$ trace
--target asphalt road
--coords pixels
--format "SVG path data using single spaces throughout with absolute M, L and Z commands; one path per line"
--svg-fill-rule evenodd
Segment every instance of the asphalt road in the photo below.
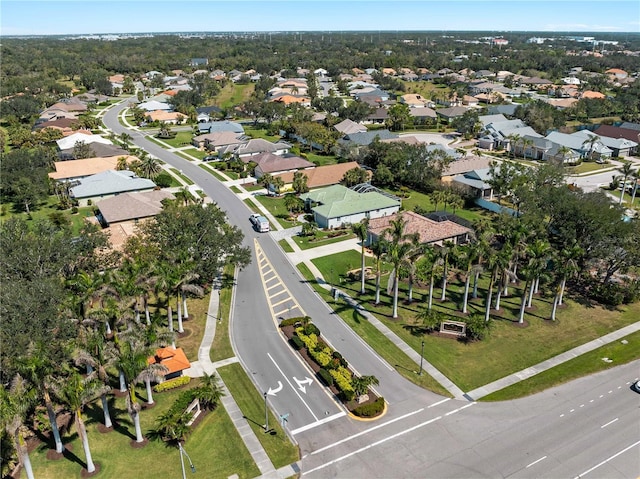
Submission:
M 380 358 L 340 320 L 300 277 L 296 269 L 269 235 L 256 233 L 248 221 L 249 210 L 238 198 L 212 176 L 197 166 L 144 139 L 141 133 L 127 130 L 117 122 L 117 114 L 125 104 L 112 108 L 104 117 L 105 125 L 118 134 L 127 131 L 138 145 L 188 176 L 227 213 L 230 221 L 240 227 L 245 235 L 245 244 L 253 248 L 256 239 L 266 261 L 255 257 L 253 263 L 239 273 L 234 302 L 232 332 L 236 353 L 260 390 L 274 392 L 268 397 L 271 408 L 278 414 L 289 414 L 287 427 L 299 443 L 303 459 L 303 474 L 315 477 L 357 477 L 380 478 L 411 477 L 488 477 L 555 477 L 634 478 L 640 476 L 640 395 L 630 390 L 629 383 L 640 375 L 640 361 L 572 382 L 525 399 L 499 403 L 475 403 L 443 398 L 412 385 Z M 376 389 L 389 401 L 389 412 L 376 422 L 363 422 L 348 418 L 282 338 L 275 326 L 277 318 L 265 293 L 265 282 L 278 277 L 301 309 L 313 319 L 330 343 L 344 354 L 354 368 L 363 374 L 375 374 L 381 382 Z

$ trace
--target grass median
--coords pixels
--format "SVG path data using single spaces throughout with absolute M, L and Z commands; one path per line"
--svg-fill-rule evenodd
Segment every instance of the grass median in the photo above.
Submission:
M 263 426 L 265 417 L 264 402 L 262 395 L 255 387 L 240 364 L 236 363 L 218 369 L 218 373 L 226 385 L 239 407 L 276 469 L 292 463 L 299 459 L 299 453 L 297 447 L 292 444 L 280 426 L 280 422 L 269 409 L 269 423 L 270 433 L 266 433 Z

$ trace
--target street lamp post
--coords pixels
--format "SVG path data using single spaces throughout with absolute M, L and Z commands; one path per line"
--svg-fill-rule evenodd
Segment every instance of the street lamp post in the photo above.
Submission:
M 265 432 L 267 432 L 269 431 L 268 420 L 268 415 L 267 396 L 267 392 L 264 392 L 265 416 Z
M 178 446 L 180 453 L 182 476 L 183 479 L 186 479 L 186 475 L 185 471 L 184 460 L 183 455 L 187 457 L 192 473 L 196 473 L 196 469 L 190 458 L 190 457 L 187 453 L 183 448 L 180 442 L 178 442 Z
M 421 349 L 420 366 L 419 375 L 421 375 L 423 370 L 423 365 L 424 347 L 424 339 L 421 343 Z

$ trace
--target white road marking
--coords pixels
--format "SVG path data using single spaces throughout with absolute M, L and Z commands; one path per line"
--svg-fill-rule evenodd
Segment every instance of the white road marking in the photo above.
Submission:
M 347 414 L 343 411 L 328 417 L 324 418 L 291 431 L 291 434 L 294 435 L 298 434 L 334 420 L 346 415 Z
M 588 402 L 592 403 L 594 402 L 594 401 L 593 399 Z
M 547 458 L 546 454 L 545 456 L 542 457 L 526 466 L 526 468 L 528 468 Z
M 324 451 L 334 447 L 350 440 L 358 437 L 380 428 L 384 427 L 388 425 L 416 414 L 420 412 L 424 411 L 424 407 L 417 410 L 406 414 L 397 418 L 395 418 L 384 423 L 375 426 L 364 431 L 362 431 L 353 435 L 321 448 L 312 452 L 310 455 L 313 455 Z M 295 435 L 295 432 L 292 433 Z
M 452 399 L 450 398 L 446 398 L 442 400 L 428 406 L 428 408 L 431 408 L 444 403 Z
M 318 420 L 318 417 L 314 414 L 312 410 L 309 406 L 304 400 L 297 390 L 289 380 L 288 378 L 281 369 L 269 353 L 267 353 L 269 357 L 274 364 L 278 370 L 282 375 L 287 383 L 288 383 L 299 398 L 305 406 L 309 411 L 316 421 Z
M 615 419 L 601 426 L 601 429 L 606 427 L 611 424 L 615 423 L 620 418 L 615 418 Z
M 578 407 L 583 408 L 584 406 L 584 404 L 582 404 Z
M 601 395 L 600 394 L 599 398 L 603 398 L 605 396 Z
M 640 440 L 638 441 L 606 459 L 600 463 L 575 477 L 574 479 L 578 479 L 583 477 L 596 469 L 610 461 L 634 447 L 640 444 Z
M 610 394 L 614 391 L 611 390 L 607 392 L 609 393 L 607 394 Z
M 569 412 L 571 413 L 575 411 L 575 409 L 571 409 Z
M 405 430 L 377 441 L 350 453 L 342 456 L 312 469 L 303 472 L 302 475 L 306 475 L 329 466 L 374 447 L 413 431 L 424 426 L 434 422 L 442 418 L 442 415 L 424 422 Z
M 562 414 L 558 417 L 564 417 L 564 414 Z
M 445 414 L 445 416 L 448 416 L 456 413 L 473 405 L 477 403 L 473 402 L 459 408 L 451 411 Z

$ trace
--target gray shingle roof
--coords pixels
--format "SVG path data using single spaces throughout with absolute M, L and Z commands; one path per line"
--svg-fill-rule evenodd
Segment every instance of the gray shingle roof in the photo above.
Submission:
M 152 180 L 137 177 L 134 172 L 126 170 L 119 171 L 113 170 L 109 170 L 80 180 L 80 185 L 71 188 L 71 195 L 78 199 L 136 191 L 140 191 L 152 189 L 156 186 Z
M 175 199 L 174 195 L 168 191 L 158 190 L 135 193 L 126 193 L 96 202 L 96 205 L 105 221 L 109 224 L 130 220 L 144 218 L 157 215 L 162 209 L 162 201 L 166 199 Z

